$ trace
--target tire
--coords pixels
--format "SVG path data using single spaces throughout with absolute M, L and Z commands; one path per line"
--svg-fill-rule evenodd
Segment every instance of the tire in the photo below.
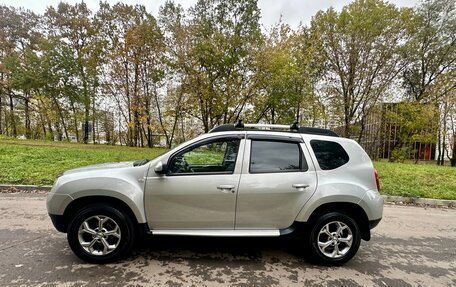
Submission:
M 309 227 L 309 231 L 307 238 L 306 246 L 310 253 L 310 259 L 318 264 L 329 266 L 339 266 L 350 260 L 356 253 L 359 248 L 361 240 L 359 226 L 350 216 L 339 212 L 331 212 L 321 216 L 312 222 Z
M 67 240 L 73 252 L 81 259 L 89 263 L 102 264 L 113 262 L 118 260 L 129 254 L 132 248 L 136 238 L 136 233 L 133 222 L 126 213 L 120 209 L 107 204 L 91 204 L 76 213 L 70 222 L 67 232 Z M 100 230 L 100 223 L 102 227 Z

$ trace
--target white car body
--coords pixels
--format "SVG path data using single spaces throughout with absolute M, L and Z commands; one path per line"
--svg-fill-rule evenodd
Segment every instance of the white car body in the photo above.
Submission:
M 122 207 L 142 229 L 151 234 L 158 235 L 239 236 L 278 236 L 292 232 L 299 225 L 310 221 L 314 215 L 333 210 L 346 210 L 359 224 L 362 239 L 370 240 L 370 231 L 382 218 L 383 200 L 379 192 L 372 163 L 369 157 L 356 141 L 345 138 L 307 133 L 274 131 L 268 130 L 232 129 L 234 130 L 207 133 L 187 142 L 144 164 L 134 166 L 133 162 L 103 164 L 70 170 L 59 176 L 47 198 L 47 209 L 58 231 L 66 232 L 72 216 L 76 211 L 88 203 L 111 202 Z M 228 173 L 185 172 L 180 174 L 173 174 L 166 170 L 176 155 L 196 145 L 206 142 L 226 138 L 238 139 L 238 149 L 233 170 Z M 306 164 L 306 170 L 252 173 L 248 169 L 252 166 L 251 157 L 252 141 L 296 143 Z M 333 142 L 341 146 L 350 159 L 341 166 L 333 169 L 322 170 L 310 141 Z M 207 168 L 203 165 L 198 168 Z

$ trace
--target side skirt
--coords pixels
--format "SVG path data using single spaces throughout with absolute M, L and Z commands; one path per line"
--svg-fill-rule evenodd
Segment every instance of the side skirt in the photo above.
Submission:
M 161 235 L 184 236 L 199 236 L 222 237 L 277 237 L 281 235 L 280 229 L 270 230 L 211 230 L 207 230 L 185 229 L 181 229 L 177 230 L 150 230 L 151 235 Z

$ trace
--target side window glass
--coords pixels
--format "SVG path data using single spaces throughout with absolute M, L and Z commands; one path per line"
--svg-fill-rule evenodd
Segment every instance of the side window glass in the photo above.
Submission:
M 171 161 L 169 169 L 172 174 L 203 173 L 230 173 L 234 172 L 235 165 L 240 141 L 239 139 L 220 139 L 213 141 L 204 143 L 193 147 L 189 150 L 186 150 L 174 156 Z
M 284 172 L 303 171 L 307 170 L 307 165 L 303 157 L 298 143 L 258 140 L 252 140 L 251 146 L 250 167 L 250 173 L 269 173 Z
M 338 143 L 330 141 L 316 140 L 311 140 L 310 143 L 313 150 L 317 159 L 319 165 L 322 170 L 330 170 L 335 169 L 343 165 L 349 161 L 349 157 L 343 147 Z

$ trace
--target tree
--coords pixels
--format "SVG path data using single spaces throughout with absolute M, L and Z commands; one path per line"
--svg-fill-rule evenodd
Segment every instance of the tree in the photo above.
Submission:
M 183 121 L 184 113 L 183 108 L 188 87 L 186 76 L 188 54 L 190 50 L 190 37 L 187 31 L 187 26 L 185 22 L 185 12 L 181 6 L 175 4 L 171 1 L 166 1 L 164 5 L 160 8 L 159 17 L 159 23 L 164 35 L 164 40 L 166 47 L 165 55 L 166 71 L 166 81 L 171 84 L 166 84 L 166 97 L 161 99 L 158 94 L 155 94 L 155 100 L 159 124 L 166 138 L 167 146 L 171 147 L 174 140 L 179 119 Z M 171 119 L 168 126 L 164 116 L 166 116 Z
M 287 25 L 280 23 L 271 28 L 270 34 L 266 37 L 264 45 L 258 55 L 256 73 L 255 77 L 259 79 L 259 95 L 252 99 L 253 107 L 253 122 L 264 120 L 271 123 L 279 123 L 288 124 L 294 122 L 304 123 L 308 125 L 314 126 L 316 121 L 320 117 L 318 112 L 320 105 L 315 94 L 315 87 L 316 79 L 321 67 L 312 36 L 307 29 L 301 27 L 298 31 L 294 31 Z
M 437 165 L 444 165 L 445 156 L 449 159 L 452 166 L 456 166 L 456 93 L 456 89 L 450 87 L 454 85 L 456 80 L 456 70 L 440 75 L 435 83 L 429 90 L 429 95 L 440 95 L 436 102 L 439 107 L 440 114 L 439 121 L 437 149 Z M 450 157 L 450 150 L 452 151 L 452 155 Z
M 200 120 L 206 132 L 217 124 L 237 121 L 248 102 L 254 94 L 255 81 L 252 81 L 252 68 L 253 54 L 261 42 L 261 33 L 259 27 L 259 11 L 256 0 L 250 0 L 241 2 L 233 0 L 226 1 L 214 0 L 206 1 L 200 0 L 190 11 L 192 18 L 189 22 L 188 30 L 191 36 L 191 43 L 188 60 L 183 68 L 186 74 L 189 97 L 185 104 L 189 107 L 188 112 Z
M 64 2 L 60 2 L 56 10 L 52 5 L 46 10 L 45 17 L 48 24 L 49 37 L 59 39 L 59 45 L 66 46 L 74 53 L 73 55 L 76 61 L 77 72 L 74 76 L 78 79 L 79 83 L 82 88 L 82 95 L 81 99 L 84 107 L 84 129 L 83 142 L 87 143 L 89 139 L 89 123 L 90 119 L 91 103 L 94 103 L 94 99 L 98 85 L 97 70 L 98 65 L 97 61 L 99 54 L 98 44 L 96 41 L 96 27 L 91 16 L 92 14 L 84 2 L 77 3 L 73 6 Z
M 320 39 L 320 45 L 319 49 L 325 59 L 325 72 L 322 84 L 326 92 L 325 101 L 330 103 L 333 114 L 338 115 L 344 128 L 343 132 L 346 137 L 357 135 L 360 141 L 363 133 L 365 116 L 369 109 L 376 104 L 402 69 L 400 58 L 397 52 L 400 45 L 407 33 L 406 21 L 411 15 L 411 11 L 407 9 L 397 9 L 394 5 L 378 0 L 358 0 L 344 7 L 341 12 L 337 12 L 332 8 L 324 12 L 318 12 L 311 22 L 311 27 L 316 39 Z M 352 128 L 353 123 L 360 123 L 361 129 L 356 133 Z
M 103 3 L 97 17 L 102 26 L 102 32 L 107 42 L 104 52 L 108 55 L 105 60 L 110 69 L 103 82 L 104 87 L 107 92 L 113 95 L 117 103 L 128 128 L 128 144 L 134 146 L 143 146 L 144 137 L 148 146 L 152 148 L 152 119 L 153 99 L 157 99 L 158 88 L 163 77 L 163 55 L 165 48 L 162 34 L 153 16 L 146 12 L 145 7 L 140 5 L 132 6 L 121 4 L 117 4 L 111 7 L 107 3 Z M 122 108 L 127 106 L 127 114 Z
M 17 137 L 17 123 L 16 116 L 14 111 L 15 101 L 19 101 L 24 103 L 26 136 L 30 139 L 30 116 L 29 109 L 31 84 L 28 80 L 33 80 L 33 75 L 26 75 L 26 68 L 33 52 L 37 40 L 40 36 L 37 30 L 38 16 L 32 12 L 21 9 L 9 8 L 5 6 L 0 6 L 0 25 L 2 28 L 0 35 L 1 42 L 0 49 L 0 57 L 3 61 L 0 65 L 0 116 L 1 114 L 1 105 L 4 94 L 9 98 L 9 110 L 11 133 L 13 137 Z M 11 73 L 13 68 L 14 72 L 16 72 L 13 76 Z M 18 89 L 22 94 L 15 93 Z M 22 78 L 22 76 L 29 78 L 27 79 Z M 2 129 L 0 125 L 0 134 Z
M 420 102 L 428 102 L 435 101 L 446 94 L 450 91 L 456 88 L 456 81 L 453 80 L 451 84 L 438 91 L 432 88 L 441 76 L 455 69 L 456 63 L 456 8 L 453 0 L 426 0 L 417 9 L 411 25 L 412 29 L 411 37 L 405 46 L 403 52 L 403 57 L 407 65 L 402 74 L 403 85 L 406 90 L 408 98 Z

